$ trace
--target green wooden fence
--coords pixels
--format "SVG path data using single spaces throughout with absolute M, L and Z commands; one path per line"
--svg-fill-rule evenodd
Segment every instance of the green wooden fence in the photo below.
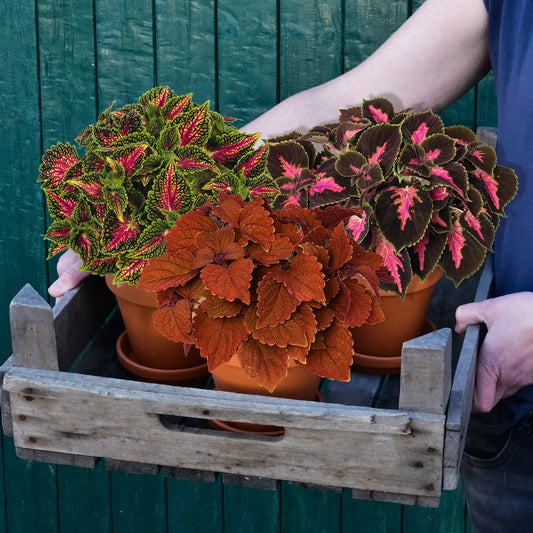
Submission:
M 179 93 L 193 92 L 195 102 L 211 101 L 211 105 L 225 114 L 248 121 L 290 94 L 327 80 L 360 63 L 407 18 L 420 2 L 411 0 L 263 0 L 255 2 L 233 0 L 4 0 L 0 1 L 0 181 L 1 245 L 0 318 L 1 361 L 10 354 L 8 307 L 12 296 L 28 281 L 44 296 L 55 265 L 45 263 L 46 249 L 43 237 L 48 221 L 42 194 L 36 182 L 42 150 L 59 141 L 72 141 L 79 131 L 112 101 L 120 105 L 137 99 L 145 90 L 166 83 Z M 328 532 L 461 532 L 469 530 L 461 491 L 446 493 L 439 509 L 433 510 L 353 500 L 350 495 L 318 491 L 284 483 L 274 492 L 187 481 L 106 471 L 102 464 L 92 470 L 27 462 L 16 458 L 11 438 L 0 440 L 0 533 L 211 532 Z M 495 125 L 493 85 L 488 78 L 443 114 L 447 123 Z

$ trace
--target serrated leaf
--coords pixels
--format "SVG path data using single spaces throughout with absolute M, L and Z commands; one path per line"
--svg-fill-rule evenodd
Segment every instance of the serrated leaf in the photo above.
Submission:
M 161 306 L 153 312 L 153 322 L 157 330 L 168 339 L 176 342 L 180 342 L 188 344 L 193 344 L 194 340 L 191 335 L 192 329 L 192 314 L 187 300 L 173 298 L 165 305 Z
M 399 126 L 390 124 L 378 124 L 365 130 L 361 135 L 356 146 L 356 150 L 365 156 L 370 166 L 376 163 L 380 165 L 384 175 L 387 176 L 391 170 L 400 148 L 401 144 L 401 135 L 399 130 Z
M 175 150 L 176 159 L 175 160 L 175 164 L 179 169 L 191 171 L 203 170 L 207 169 L 217 171 L 217 168 L 214 162 L 209 155 L 204 149 L 197 146 L 189 145 L 185 146 L 181 146 Z
M 165 238 L 170 229 L 169 224 L 163 220 L 156 220 L 143 230 L 136 241 L 134 254 L 136 258 L 149 259 L 161 255 L 166 251 Z
M 288 320 L 299 304 L 299 300 L 294 296 L 288 292 L 284 285 L 276 281 L 272 275 L 267 275 L 258 283 L 257 288 L 258 301 L 257 304 L 257 328 L 276 326 Z
M 363 101 L 361 108 L 363 117 L 375 123 L 388 123 L 394 115 L 394 108 L 391 102 L 385 98 L 381 97 L 377 97 L 372 99 Z
M 297 255 L 290 264 L 287 270 L 273 275 L 275 280 L 284 284 L 288 291 L 302 302 L 315 300 L 320 302 L 325 300 L 324 290 L 325 283 L 321 265 L 315 257 L 307 255 Z
M 215 222 L 199 210 L 194 210 L 187 213 L 180 218 L 170 230 L 166 238 L 166 244 L 169 250 L 177 252 L 184 249 L 197 250 L 196 237 L 203 232 L 208 232 L 217 230 L 217 226 Z
M 169 288 L 183 285 L 189 281 L 197 275 L 199 271 L 192 267 L 194 259 L 193 254 L 185 250 L 178 252 L 169 251 L 165 254 L 151 259 L 143 271 L 139 283 L 140 286 L 148 290 L 157 291 L 165 290 Z
M 246 151 L 251 150 L 261 135 L 259 133 L 250 135 L 236 131 L 233 131 L 219 136 L 214 140 L 213 144 L 210 144 L 208 149 L 213 159 L 222 164 L 227 164 L 230 162 L 238 160 Z
M 132 285 L 137 285 L 141 275 L 148 262 L 146 260 L 127 257 L 119 257 L 116 264 L 118 272 L 115 274 L 114 283 L 124 283 Z
M 192 207 L 192 195 L 186 181 L 179 171 L 170 164 L 167 168 L 162 171 L 154 178 L 152 188 L 148 195 L 148 207 L 151 211 L 161 215 L 168 212 L 179 213 L 187 212 Z
M 347 279 L 340 281 L 340 289 L 336 297 L 329 302 L 328 306 L 342 324 L 347 327 L 351 327 L 360 326 L 365 323 L 372 309 L 372 297 L 365 287 L 355 279 Z
M 210 126 L 209 102 L 206 103 L 193 109 L 189 110 L 179 122 L 180 146 L 184 147 L 185 146 L 194 145 L 203 146 L 209 137 L 211 129 Z
M 210 293 L 207 293 L 203 302 L 201 303 L 200 310 L 213 318 L 233 317 L 238 315 L 243 308 L 243 304 L 240 300 L 235 300 L 231 302 L 225 299 L 220 298 Z
M 438 133 L 442 133 L 444 129 L 442 121 L 439 116 L 430 111 L 425 111 L 427 112 L 414 113 L 405 118 L 401 125 L 401 133 L 406 143 L 421 144 L 428 136 Z
M 246 204 L 241 210 L 239 214 L 239 221 L 236 230 L 236 239 L 239 244 L 243 245 L 250 241 L 260 244 L 265 250 L 269 250 L 274 238 L 274 222 L 268 211 L 260 205 L 254 204 Z
M 212 294 L 231 301 L 238 299 L 247 304 L 250 304 L 250 282 L 252 277 L 253 263 L 250 258 L 239 259 L 231 263 L 226 267 L 215 264 L 210 264 L 203 268 L 201 273 L 201 277 L 204 282 L 206 287 Z

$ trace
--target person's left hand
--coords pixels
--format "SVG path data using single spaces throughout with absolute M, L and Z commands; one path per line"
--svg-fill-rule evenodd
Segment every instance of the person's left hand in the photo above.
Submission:
M 521 292 L 463 305 L 457 308 L 455 330 L 459 333 L 464 332 L 469 324 L 485 323 L 488 331 L 478 355 L 473 404 L 473 410 L 488 412 L 503 398 L 510 396 L 526 385 L 533 384 L 533 292 Z
M 71 250 L 67 249 L 59 259 L 57 267 L 57 271 L 59 276 L 57 280 L 49 287 L 48 291 L 50 295 L 58 300 L 69 290 L 75 288 L 85 278 L 90 275 L 90 272 L 84 271 L 80 271 L 79 268 L 82 264 L 81 258 Z

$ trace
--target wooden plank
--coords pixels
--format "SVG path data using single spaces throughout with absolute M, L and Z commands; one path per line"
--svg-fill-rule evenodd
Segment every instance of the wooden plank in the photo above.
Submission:
M 249 396 L 214 391 L 129 382 L 108 379 L 104 388 L 99 378 L 14 367 L 4 378 L 4 386 L 11 394 L 16 446 L 86 455 L 98 455 L 121 460 L 217 471 L 337 486 L 435 496 L 440 494 L 444 416 L 419 413 L 396 413 L 392 411 Z M 207 419 L 213 418 L 285 426 L 285 436 L 276 438 L 247 436 L 188 427 L 178 432 L 166 429 L 158 420 L 161 413 Z M 375 460 L 382 452 L 386 459 Z
M 198 470 L 185 468 L 173 467 L 165 466 L 162 470 L 164 475 L 167 477 L 183 480 L 194 481 L 202 481 L 206 482 L 213 483 L 217 480 L 218 476 L 217 472 L 212 472 L 204 470 Z
M 157 85 L 168 85 L 179 94 L 193 93 L 193 100 L 199 104 L 209 99 L 212 103 L 212 109 L 216 108 L 216 81 L 215 14 L 215 0 L 204 0 L 200 2 L 193 0 L 183 0 L 179 2 L 164 0 L 154 3 L 156 27 L 156 49 Z
M 44 451 L 17 447 L 16 450 L 17 457 L 29 461 L 36 461 L 58 465 L 75 466 L 85 468 L 94 468 L 97 462 L 94 457 L 88 457 L 80 455 L 70 454 L 58 452 Z
M 248 2 L 245 7 L 241 3 L 230 0 L 217 0 L 217 31 L 218 107 L 221 113 L 241 119 L 246 123 L 276 104 L 278 100 L 278 72 L 277 49 L 278 41 L 277 28 L 278 4 L 276 0 L 263 0 L 259 2 Z M 242 126 L 242 122 L 236 125 Z
M 342 2 L 338 0 L 326 2 L 302 0 L 280 0 L 280 97 L 283 99 L 297 92 L 327 81 L 341 74 L 343 70 L 342 59 L 342 33 L 343 21 Z
M 113 459 L 106 458 L 105 463 L 106 469 L 112 471 L 119 471 L 124 472 L 130 474 L 140 474 L 157 475 L 160 470 L 160 466 L 144 462 L 139 462 L 125 461 Z
M 137 101 L 140 96 L 155 85 L 155 68 L 153 43 L 154 39 L 153 24 L 152 0 L 132 0 L 117 2 L 113 0 L 95 0 L 97 52 L 98 98 L 99 112 L 116 100 L 115 108 Z
M 0 368 L 0 405 L 2 424 L 3 431 L 6 436 L 13 437 L 13 430 L 11 408 L 9 394 L 2 389 L 4 375 L 12 368 L 13 362 L 13 358 L 11 355 Z
M 10 319 L 13 350 L 13 365 L 29 368 L 41 368 L 51 370 L 58 370 L 57 349 L 52 309 L 49 304 L 27 283 L 17 294 L 10 304 Z
M 273 479 L 257 476 L 252 476 L 227 473 L 222 474 L 222 481 L 224 485 L 242 487 L 274 491 L 278 489 L 279 482 Z
M 402 349 L 401 382 L 400 387 L 399 410 L 417 411 L 440 414 L 444 414 L 447 407 L 451 384 L 452 363 L 451 342 L 451 331 L 448 327 L 438 330 L 416 338 L 404 343 Z
M 453 490 L 457 485 L 459 464 L 462 453 L 471 410 L 475 377 L 476 361 L 480 338 L 480 324 L 475 324 L 468 327 L 464 339 L 451 390 L 446 427 L 444 466 L 444 490 Z M 491 291 L 493 278 L 492 265 L 490 259 L 485 265 L 474 301 L 482 301 L 489 297 Z
M 480 127 L 476 130 L 476 134 L 479 140 L 488 145 L 496 149 L 497 137 L 497 127 Z

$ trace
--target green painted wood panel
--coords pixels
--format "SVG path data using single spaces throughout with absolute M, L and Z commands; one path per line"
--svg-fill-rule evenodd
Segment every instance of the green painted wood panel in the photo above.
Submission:
M 217 34 L 218 108 L 221 113 L 240 119 L 236 125 L 241 126 L 276 104 L 278 100 L 277 26 L 277 0 L 263 0 L 259 2 L 236 2 L 232 0 L 217 0 Z
M 318 0 L 280 0 L 280 97 L 283 99 L 297 92 L 327 81 L 341 74 L 343 70 L 343 13 L 341 0 L 333 0 L 326 2 Z
M 168 85 L 179 94 L 193 93 L 193 100 L 199 104 L 210 99 L 212 107 L 216 108 L 216 58 L 215 19 L 215 0 L 183 0 L 178 2 L 174 0 L 160 0 L 155 3 L 156 53 L 156 85 Z
M 403 507 L 398 504 L 352 499 L 351 490 L 346 490 L 343 495 L 342 508 L 342 531 L 358 533 L 378 533 L 401 532 L 401 528 L 403 512 Z
M 103 110 L 112 102 L 116 100 L 116 107 L 134 102 L 146 91 L 155 86 L 154 37 L 152 0 L 95 0 L 97 66 L 99 111 Z
M 478 84 L 477 91 L 477 108 L 476 127 L 482 126 L 489 127 L 497 127 L 498 115 L 496 93 L 494 77 L 493 73 L 491 72 Z
M 216 482 L 198 482 L 187 480 L 167 479 L 168 523 L 168 533 L 223 533 L 223 492 L 222 479 L 220 475 Z

